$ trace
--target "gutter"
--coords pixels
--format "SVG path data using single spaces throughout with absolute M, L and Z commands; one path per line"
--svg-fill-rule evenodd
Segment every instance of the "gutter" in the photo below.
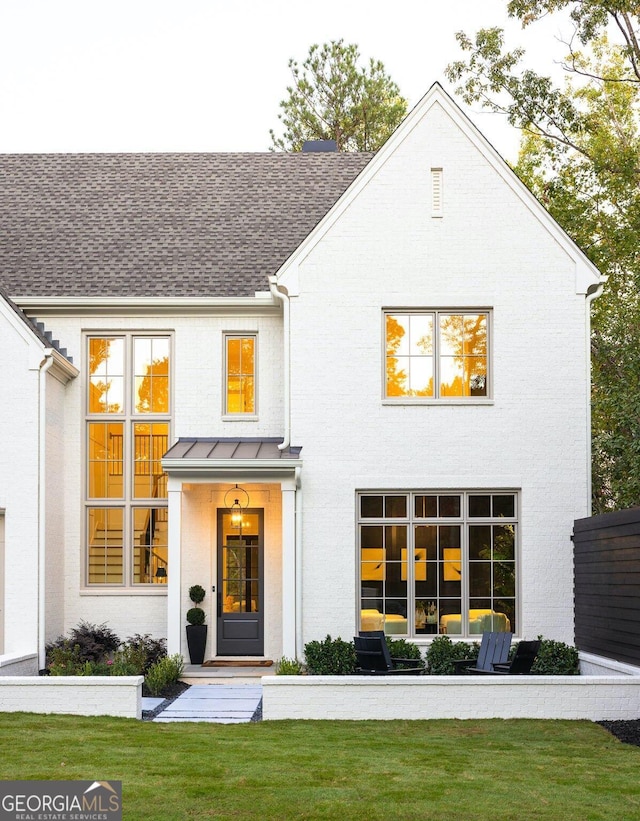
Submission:
M 276 276 L 270 276 L 268 280 L 272 297 L 281 301 L 283 305 L 283 363 L 284 385 L 284 435 L 283 442 L 277 446 L 280 450 L 284 450 L 289 447 L 291 438 L 290 425 L 290 383 L 291 379 L 290 368 L 290 301 L 287 294 L 279 290 Z
M 587 516 L 592 515 L 592 444 L 591 394 L 592 390 L 591 367 L 591 305 L 593 301 L 601 295 L 607 278 L 602 276 L 601 282 L 589 289 L 586 296 L 586 357 L 587 383 L 587 411 L 586 415 L 587 437 L 586 441 L 587 447 Z
M 47 373 L 54 364 L 53 349 L 44 349 L 44 356 L 39 369 L 39 399 L 38 422 L 38 561 L 37 565 L 38 587 L 38 625 L 37 629 L 38 669 L 43 669 L 45 665 L 45 607 L 46 601 L 44 584 L 46 579 L 45 566 L 46 561 L 45 550 L 45 544 L 46 530 L 45 525 L 46 503 L 45 489 L 46 485 L 46 379 Z

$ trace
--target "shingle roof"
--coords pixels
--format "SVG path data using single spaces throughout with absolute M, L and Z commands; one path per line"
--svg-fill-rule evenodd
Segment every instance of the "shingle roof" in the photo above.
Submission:
M 2 287 L 0 287 L 0 297 L 29 328 L 32 333 L 38 338 L 45 348 L 53 348 L 56 350 L 70 362 L 73 363 L 73 357 L 68 355 L 66 348 L 61 347 L 58 340 L 52 338 L 52 333 L 46 329 L 43 323 L 34 321 L 25 314 L 13 301 Z
M 234 153 L 226 154 L 82 154 L 0 155 L 0 285 L 13 296 L 252 296 L 256 290 L 268 290 L 267 277 L 274 274 L 371 159 L 371 154 L 336 153 L 260 154 Z

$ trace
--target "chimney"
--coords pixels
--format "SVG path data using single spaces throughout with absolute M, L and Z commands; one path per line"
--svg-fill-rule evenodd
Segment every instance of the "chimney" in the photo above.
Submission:
M 308 140 L 303 143 L 302 152 L 307 153 L 314 153 L 337 152 L 337 144 L 336 140 Z

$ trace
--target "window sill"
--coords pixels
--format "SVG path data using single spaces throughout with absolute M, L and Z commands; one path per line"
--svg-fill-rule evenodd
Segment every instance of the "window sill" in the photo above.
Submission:
M 382 399 L 382 406 L 404 406 L 408 405 L 425 406 L 491 406 L 495 404 L 493 398 L 477 397 L 468 397 L 457 399 L 453 398 L 433 399 L 426 399 L 405 397 L 407 398 L 390 399 L 392 398 Z
M 254 414 L 236 414 L 232 415 L 222 415 L 222 421 L 227 422 L 255 422 L 259 421 L 259 417 Z
M 129 596 L 133 595 L 152 596 L 166 596 L 167 592 L 167 585 L 155 586 L 151 589 L 147 589 L 142 586 L 130 587 L 100 587 L 96 585 L 95 587 L 84 587 L 79 592 L 81 596 L 121 596 L 125 595 Z

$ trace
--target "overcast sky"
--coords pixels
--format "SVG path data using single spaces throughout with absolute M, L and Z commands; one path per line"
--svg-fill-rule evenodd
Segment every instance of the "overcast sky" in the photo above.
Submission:
M 505 17 L 506 0 L 368 0 L 224 0 L 0 0 L 0 152 L 183 151 L 265 151 L 270 147 L 269 128 L 278 129 L 278 105 L 290 80 L 288 58 L 304 61 L 310 45 L 340 38 L 359 45 L 362 58 L 379 58 L 413 107 L 436 79 L 449 89 L 443 74 L 446 64 L 460 55 L 453 34 L 461 28 L 471 35 L 482 26 L 499 25 L 510 29 L 509 43 L 527 45 L 531 62 L 541 69 L 563 55 L 562 47 L 551 48 L 554 36 L 568 36 L 570 28 L 553 19 L 524 33 Z M 515 159 L 518 138 L 495 114 L 474 115 L 475 122 L 507 159 Z

